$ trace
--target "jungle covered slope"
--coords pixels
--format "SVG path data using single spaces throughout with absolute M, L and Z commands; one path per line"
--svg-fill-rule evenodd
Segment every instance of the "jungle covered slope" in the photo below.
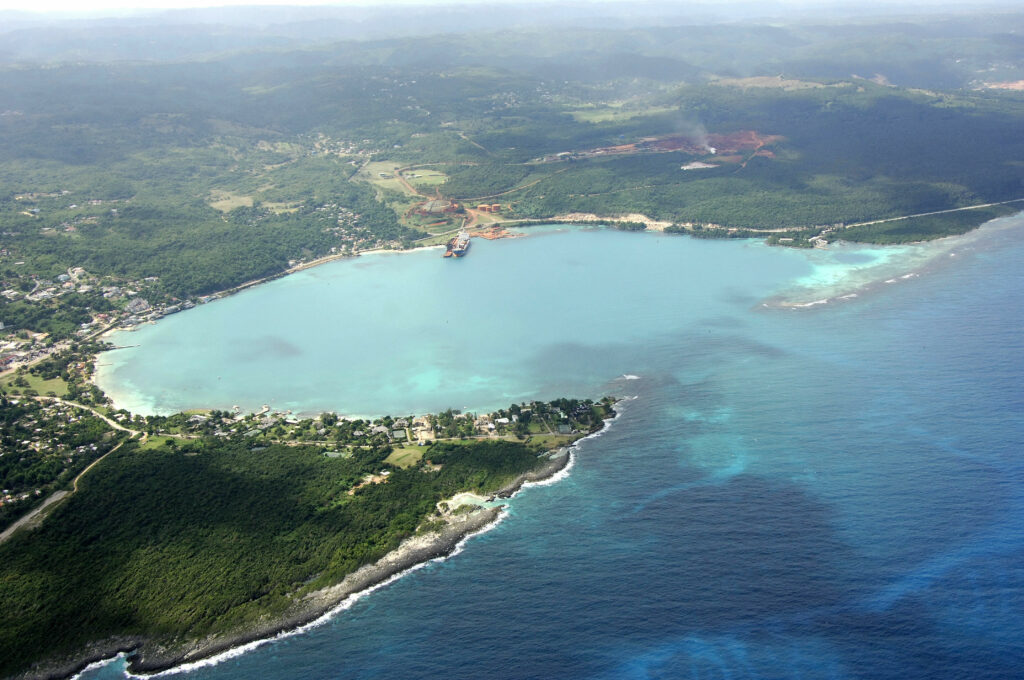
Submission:
M 1024 95 L 1004 85 L 1024 78 L 1023 13 L 1006 12 L 993 16 L 860 19 L 846 24 L 813 21 L 692 25 L 680 17 L 656 27 L 615 28 L 612 20 L 582 28 L 527 28 L 493 33 L 468 31 L 401 39 L 331 42 L 329 29 L 303 40 L 286 24 L 265 26 L 266 44 L 211 53 L 211 29 L 202 23 L 174 28 L 175 48 L 152 34 L 168 31 L 165 15 L 124 23 L 55 23 L 44 29 L 78 46 L 73 60 L 37 52 L 26 38 L 42 28 L 0 33 L 0 187 L 0 290 L 0 318 L 11 328 L 49 329 L 51 317 L 70 328 L 105 308 L 98 290 L 32 303 L 23 294 L 74 267 L 129 283 L 149 277 L 148 300 L 191 299 L 285 270 L 290 264 L 334 253 L 410 246 L 436 223 L 413 216 L 416 205 L 435 195 L 474 207 L 476 201 L 501 203 L 501 218 L 543 219 L 574 211 L 610 216 L 642 213 L 661 220 L 739 230 L 791 230 L 803 242 L 827 227 L 1024 197 Z M 968 230 L 985 219 L 983 212 L 857 231 L 855 238 L 884 242 L 930 238 Z M 106 30 L 139 47 L 137 60 L 97 38 Z M 399 168 L 432 172 L 430 182 L 409 175 L 413 190 L 392 177 Z M 458 213 L 437 230 L 458 228 Z
M 299 596 L 336 582 L 362 565 L 372 563 L 414 533 L 439 501 L 463 490 L 489 494 L 545 461 L 534 448 L 515 441 L 441 442 L 427 449 L 429 462 L 402 469 L 383 463 L 390 449 L 368 449 L 348 458 L 325 457 L 323 447 L 273 445 L 253 448 L 249 443 L 209 439 L 143 449 L 133 441 L 107 457 L 36 531 L 16 535 L 0 549 L 0 673 L 5 677 L 45 658 L 76 657 L 87 644 L 116 637 L 172 643 L 245 628 L 247 624 L 280 614 Z M 390 475 L 361 484 L 385 468 Z

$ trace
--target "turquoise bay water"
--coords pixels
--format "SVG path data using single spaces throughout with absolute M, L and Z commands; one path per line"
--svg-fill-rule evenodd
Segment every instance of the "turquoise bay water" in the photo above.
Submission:
M 834 253 L 806 253 L 749 242 L 696 241 L 679 237 L 594 230 L 588 232 L 559 230 L 516 240 L 474 242 L 472 257 L 451 261 L 440 258 L 437 250 L 371 255 L 308 270 L 115 337 L 116 344 L 130 347 L 103 355 L 97 380 L 119 405 L 136 412 L 170 413 L 197 407 L 258 409 L 263 404 L 299 412 L 337 411 L 347 414 L 421 413 L 450 407 L 491 408 L 526 399 L 572 394 L 591 395 L 616 375 L 644 370 L 651 360 L 647 347 L 680 333 L 718 333 L 769 293 L 791 284 L 822 285 L 866 264 L 891 260 L 898 249 L 856 248 Z
M 356 602 L 321 627 L 187 673 L 198 678 L 1016 678 L 1024 664 L 1024 273 L 1024 218 L 1000 221 L 966 238 L 916 248 L 843 248 L 814 253 L 641 234 L 557 232 L 514 241 L 475 243 L 469 258 L 447 263 L 434 252 L 366 258 L 318 268 L 119 336 L 117 342 L 143 346 L 107 354 L 101 383 L 123 403 L 160 411 L 202 405 L 403 413 L 455 406 L 478 408 L 569 393 L 633 396 L 608 432 L 579 446 L 570 476 L 556 485 L 528 489 L 512 501 L 506 520 L 449 560 L 430 564 Z M 121 663 L 86 672 L 88 678 L 120 677 Z M 829 303 L 793 308 L 775 306 L 780 299 L 804 304 L 824 299 Z M 876 280 L 851 298 L 849 287 Z

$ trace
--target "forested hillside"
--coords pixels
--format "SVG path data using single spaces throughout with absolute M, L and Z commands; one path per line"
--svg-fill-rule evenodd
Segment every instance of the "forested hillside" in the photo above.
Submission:
M 129 61 L 88 37 L 115 28 L 140 43 L 156 29 L 144 19 L 125 26 L 113 20 L 49 26 L 82 42 L 75 57 L 43 56 L 26 47 L 26 36 L 45 30 L 36 25 L 0 34 L 0 146 L 0 284 L 0 317 L 8 327 L 64 333 L 111 304 L 93 290 L 39 301 L 27 297 L 70 268 L 81 267 L 108 287 L 126 285 L 166 304 L 211 294 L 325 255 L 410 246 L 431 233 L 457 228 L 465 212 L 438 222 L 412 214 L 428 198 L 500 202 L 502 219 L 542 219 L 576 211 L 611 217 L 635 213 L 700 229 L 702 237 L 787 229 L 804 245 L 830 226 L 1024 198 L 1024 96 L 1011 85 L 1024 76 L 1024 46 L 1015 36 L 1024 19 L 1018 12 L 961 19 L 951 16 L 830 22 L 812 14 L 790 22 L 686 23 L 664 7 L 616 29 L 611 4 L 606 15 L 575 27 L 474 30 L 469 9 L 465 29 L 410 38 L 334 41 L 331 27 L 303 34 L 290 19 L 267 14 L 263 31 L 282 40 L 253 44 L 250 38 L 200 44 L 212 29 L 203 22 L 174 30 L 194 37 L 172 51 Z M 970 212 L 950 218 L 851 230 L 849 237 L 887 242 L 935 237 L 975 227 L 992 213 Z M 243 34 L 248 15 L 211 15 Z M 429 182 L 403 167 L 430 171 Z

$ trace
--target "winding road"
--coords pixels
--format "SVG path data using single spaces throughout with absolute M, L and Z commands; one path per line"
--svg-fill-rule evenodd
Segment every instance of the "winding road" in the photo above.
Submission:
M 122 441 L 103 455 L 91 463 L 74 478 L 71 491 L 63 490 L 58 490 L 45 499 L 42 504 L 14 523 L 0 534 L 0 544 L 6 542 L 21 528 L 34 529 L 40 525 L 51 508 L 68 496 L 78 491 L 79 481 L 93 468 L 108 456 L 122 447 L 126 441 Z M 93 408 L 56 397 L 36 396 L 34 400 L 55 403 L 60 403 L 75 408 L 90 412 L 116 430 L 133 434 L 142 434 L 141 441 L 145 441 L 148 435 L 144 432 L 133 430 L 125 427 Z

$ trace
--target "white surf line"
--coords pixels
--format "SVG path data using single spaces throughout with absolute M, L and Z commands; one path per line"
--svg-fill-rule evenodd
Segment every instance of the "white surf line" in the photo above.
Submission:
M 451 553 L 415 564 L 364 590 L 353 593 L 316 619 L 292 629 L 282 631 L 274 635 L 245 643 L 204 659 L 186 663 L 152 674 L 134 674 L 125 669 L 124 678 L 143 679 L 176 675 L 218 665 L 228 660 L 240 657 L 258 648 L 276 641 L 303 634 L 326 624 L 342 612 L 351 608 L 360 600 L 378 590 L 388 586 L 410 573 L 426 567 L 430 563 L 446 561 L 461 554 L 470 540 L 494 529 L 508 517 L 507 507 L 495 519 L 479 529 L 469 533 L 459 540 Z M 552 485 L 566 478 L 575 464 L 575 452 L 579 443 L 603 435 L 622 414 L 618 408 L 615 416 L 605 420 L 601 429 L 578 440 L 569 446 L 569 459 L 566 466 L 550 477 L 532 482 L 526 482 L 509 498 L 513 498 L 527 488 Z M 110 658 L 93 663 L 71 679 L 78 680 L 85 672 L 98 669 L 128 656 L 122 652 Z M 616 402 L 616 407 L 637 397 L 623 397 Z

